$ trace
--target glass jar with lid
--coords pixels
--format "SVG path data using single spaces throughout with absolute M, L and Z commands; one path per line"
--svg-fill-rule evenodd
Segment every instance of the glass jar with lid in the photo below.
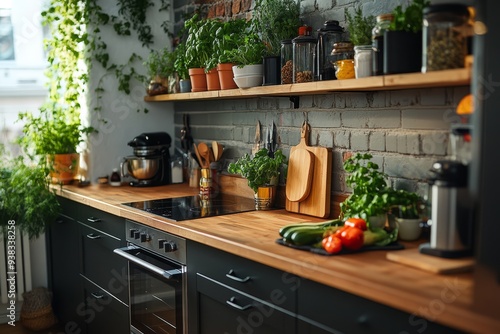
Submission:
M 323 27 L 317 30 L 318 34 L 317 59 L 317 80 L 331 80 L 336 79 L 335 75 L 334 64 L 335 58 L 332 54 L 334 44 L 340 42 L 344 39 L 344 28 L 339 25 L 339 21 L 333 20 L 329 20 L 324 23 Z
M 293 84 L 293 47 L 291 39 L 286 39 L 281 41 L 281 84 Z
M 394 15 L 390 13 L 386 14 L 381 14 L 376 17 L 376 24 L 372 30 L 372 47 L 373 51 L 372 66 L 372 75 L 383 75 L 383 66 L 384 62 L 383 58 L 384 50 L 384 32 L 387 31 L 391 23 L 394 18 Z
M 293 83 L 297 83 L 310 82 L 314 81 L 314 63 L 317 44 L 317 40 L 312 35 L 312 27 L 306 26 L 299 27 L 299 36 L 292 40 L 293 48 Z
M 355 78 L 354 65 L 354 50 L 352 42 L 340 42 L 338 43 L 334 43 L 334 47 L 331 53 L 334 58 L 334 65 L 336 78 L 340 80 L 344 79 L 348 79 Z
M 424 9 L 423 30 L 423 49 L 422 72 L 459 68 L 465 67 L 465 58 L 467 54 L 467 36 L 469 12 L 467 6 L 459 4 L 442 4 L 429 6 Z

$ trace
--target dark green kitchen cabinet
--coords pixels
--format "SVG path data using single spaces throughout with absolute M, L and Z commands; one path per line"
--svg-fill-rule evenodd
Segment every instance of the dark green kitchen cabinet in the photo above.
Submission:
M 187 247 L 188 255 L 188 322 L 189 333 L 209 334 L 216 333 L 252 333 L 257 334 L 296 333 L 296 319 L 295 315 L 296 301 L 296 277 L 288 273 L 194 242 L 189 242 Z

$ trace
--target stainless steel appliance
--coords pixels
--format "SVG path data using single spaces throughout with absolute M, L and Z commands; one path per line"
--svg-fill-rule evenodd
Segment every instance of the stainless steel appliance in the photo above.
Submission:
M 186 241 L 182 238 L 132 221 L 126 220 L 126 229 L 128 246 L 123 248 L 115 249 L 114 252 L 128 260 L 129 271 L 130 317 L 130 325 L 131 333 L 140 334 L 160 333 L 173 334 L 187 333 L 186 258 Z
M 179 221 L 204 217 L 217 216 L 255 210 L 255 203 L 254 199 L 239 196 L 220 194 L 218 196 L 209 200 L 204 200 L 198 195 L 174 198 L 169 198 L 134 202 L 122 203 L 127 206 L 161 216 L 175 221 Z
M 126 157 L 122 160 L 121 167 L 122 177 L 132 176 L 135 180 L 129 183 L 133 186 L 155 186 L 168 184 L 172 183 L 172 176 L 169 149 L 171 142 L 171 138 L 166 132 L 153 132 L 151 133 L 144 133 L 132 139 L 128 144 L 134 151 L 134 155 Z
M 435 175 L 431 187 L 432 191 L 431 216 L 431 234 L 430 243 L 421 245 L 420 252 L 431 255 L 448 258 L 453 258 L 472 255 L 473 226 L 472 209 L 472 203 L 468 195 L 467 186 L 467 174 L 468 169 L 466 165 L 458 161 L 452 160 L 444 160 L 435 162 L 431 170 Z

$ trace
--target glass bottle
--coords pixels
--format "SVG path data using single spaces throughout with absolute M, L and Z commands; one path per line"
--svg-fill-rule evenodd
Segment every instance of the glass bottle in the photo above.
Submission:
M 427 7 L 424 9 L 423 30 L 423 35 L 422 72 L 459 68 L 465 67 L 465 58 L 467 54 L 467 37 L 469 13 L 467 6 L 458 4 L 441 4 Z
M 281 84 L 293 84 L 293 47 L 291 39 L 286 39 L 281 41 Z
M 371 45 L 359 45 L 354 47 L 354 63 L 355 77 L 360 78 L 367 77 L 372 75 L 372 59 L 373 59 L 372 55 L 373 51 Z
M 340 26 L 338 21 L 334 20 L 329 20 L 324 23 L 323 27 L 317 30 L 318 34 L 317 59 L 317 80 L 332 80 L 336 79 L 334 65 L 336 59 L 332 52 L 335 43 L 341 42 L 344 38 L 344 28 Z
M 299 28 L 299 36 L 292 40 L 293 48 L 293 83 L 297 83 L 310 82 L 314 81 L 314 63 L 316 51 L 317 39 L 311 36 L 312 28 L 308 26 L 303 26 Z
M 383 14 L 377 16 L 376 20 L 376 24 L 372 30 L 372 47 L 373 51 L 372 66 L 372 75 L 383 75 L 384 59 L 383 60 L 384 50 L 384 33 L 389 27 L 394 17 L 393 14 Z

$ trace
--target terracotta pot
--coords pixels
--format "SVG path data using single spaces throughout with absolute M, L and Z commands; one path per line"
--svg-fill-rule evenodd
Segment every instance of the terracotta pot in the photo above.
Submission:
M 50 168 L 50 175 L 52 183 L 63 184 L 71 184 L 78 172 L 80 154 L 76 153 L 71 153 L 69 154 L 61 154 L 47 155 L 47 162 Z
M 204 68 L 192 68 L 188 70 L 190 71 L 189 72 L 191 84 L 191 91 L 194 92 L 206 91 L 207 89 L 207 83 L 206 74 L 204 70 Z
M 207 90 L 211 91 L 216 90 L 220 90 L 221 88 L 217 68 L 213 68 L 206 73 L 207 86 Z
M 222 90 L 230 89 L 234 89 L 238 88 L 236 84 L 233 79 L 234 75 L 232 67 L 235 65 L 231 63 L 221 63 L 223 64 L 218 64 L 217 68 L 220 84 Z

